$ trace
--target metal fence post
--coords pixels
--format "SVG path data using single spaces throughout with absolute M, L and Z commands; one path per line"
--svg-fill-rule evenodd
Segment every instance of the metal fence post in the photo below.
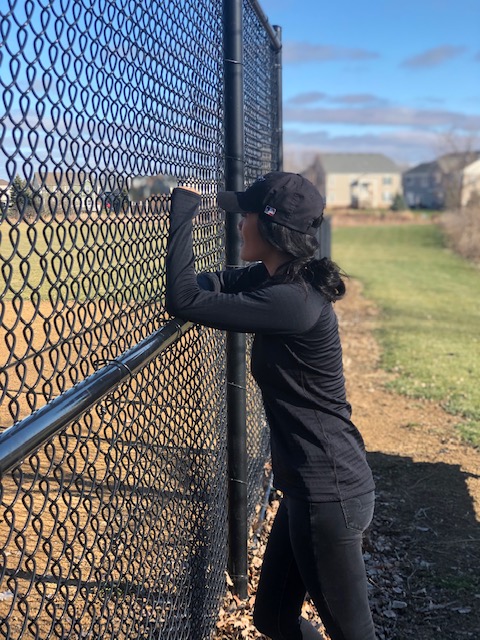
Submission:
M 275 63 L 276 70 L 277 92 L 277 108 L 278 112 L 277 127 L 277 134 L 278 156 L 277 171 L 283 171 L 283 117 L 282 98 L 283 100 L 282 81 L 283 66 L 282 57 L 282 50 L 281 45 L 276 52 L 276 65 Z M 281 26 L 273 25 L 273 28 L 279 44 L 281 43 L 282 37 L 282 30 Z
M 248 536 L 247 489 L 246 399 L 246 342 L 244 334 L 229 332 L 227 336 L 227 424 L 229 491 L 228 520 L 229 524 L 229 554 L 228 567 L 235 591 L 241 598 L 247 598 L 247 540 Z M 225 96 L 225 186 L 227 190 L 242 190 L 244 186 L 245 145 L 244 141 L 243 38 L 243 0 L 223 0 L 224 28 Z M 234 268 L 240 265 L 240 241 L 237 228 L 239 216 L 229 215 L 226 221 L 226 260 L 227 268 Z
M 317 251 L 316 257 L 319 259 L 326 257 L 327 258 L 331 258 L 331 216 L 324 216 L 323 221 L 317 232 L 317 239 L 319 243 L 319 247 Z

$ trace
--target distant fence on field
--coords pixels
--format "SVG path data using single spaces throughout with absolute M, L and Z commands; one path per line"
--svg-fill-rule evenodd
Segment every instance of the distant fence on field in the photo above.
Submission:
M 215 192 L 227 184 L 224 114 L 224 10 L 231 0 L 85 0 L 52 0 L 42 3 L 19 0 L 2 6 L 0 93 L 4 112 L 0 121 L 0 271 L 1 426 L 0 443 L 0 638 L 202 639 L 211 636 L 224 590 L 227 553 L 227 411 L 225 399 L 225 334 L 166 317 L 164 306 L 164 260 L 166 251 L 168 198 L 156 195 L 145 202 L 130 202 L 127 191 L 133 176 L 167 173 L 195 184 L 203 194 L 202 210 L 193 230 L 197 270 L 215 270 L 225 266 L 224 220 L 215 203 Z M 255 0 L 241 1 L 243 29 L 245 140 L 245 181 L 281 166 L 279 43 Z M 268 438 L 259 395 L 247 377 L 249 520 L 261 493 Z

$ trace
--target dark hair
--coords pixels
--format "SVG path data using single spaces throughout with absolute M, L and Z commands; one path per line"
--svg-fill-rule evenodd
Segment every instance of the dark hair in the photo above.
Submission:
M 346 289 L 343 279 L 346 275 L 335 263 L 328 258 L 317 259 L 313 256 L 319 247 L 318 241 L 315 237 L 288 228 L 271 221 L 259 215 L 258 220 L 259 233 L 264 240 L 279 250 L 292 256 L 292 260 L 282 266 L 274 277 L 284 282 L 298 282 L 309 283 L 318 290 L 331 302 L 341 299 L 345 293 Z

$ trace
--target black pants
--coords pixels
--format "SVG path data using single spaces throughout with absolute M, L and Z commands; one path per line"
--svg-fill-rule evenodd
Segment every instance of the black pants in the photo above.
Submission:
M 323 503 L 312 503 L 284 497 L 278 511 L 266 549 L 254 610 L 254 623 L 258 630 L 274 640 L 312 640 L 322 637 L 308 622 L 300 617 L 302 605 L 307 592 L 313 600 L 324 625 L 332 640 L 375 640 L 375 633 L 368 601 L 366 572 L 362 552 L 362 534 L 372 520 L 374 506 L 374 492 L 341 502 Z

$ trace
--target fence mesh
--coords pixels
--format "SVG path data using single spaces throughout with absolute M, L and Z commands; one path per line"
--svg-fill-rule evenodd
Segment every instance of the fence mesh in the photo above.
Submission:
M 198 271 L 220 269 L 224 259 L 223 221 L 215 205 L 215 193 L 224 181 L 222 0 L 7 0 L 1 13 L 0 222 L 0 351 L 0 425 L 4 430 L 53 399 L 164 325 L 164 265 L 168 200 L 159 195 L 142 202 L 129 201 L 127 190 L 133 176 L 167 173 L 192 182 L 203 192 L 203 206 L 193 232 Z M 208 638 L 214 626 L 225 582 L 226 548 L 225 339 L 223 333 L 196 326 L 171 347 L 3 477 L 0 486 L 0 638 L 40 638 Z M 277 166 L 274 52 L 252 4 L 244 2 L 247 181 Z M 250 517 L 258 498 L 268 443 L 260 399 L 249 377 L 248 409 L 249 497 Z
M 245 95 L 245 180 L 247 185 L 253 183 L 256 178 L 269 172 L 281 169 L 279 165 L 279 92 L 277 72 L 277 54 L 257 14 L 250 10 L 249 0 L 244 0 L 244 73 Z M 247 425 L 248 477 L 248 510 L 252 514 L 262 489 L 262 475 L 269 444 L 267 430 L 261 402 L 251 374 L 247 374 Z M 251 348 L 251 337 L 248 342 Z
M 116 0 L 54 0 L 48 3 L 15 2 L 2 18 L 2 71 L 0 82 L 5 113 L 2 119 L 0 169 L 4 175 L 1 265 L 4 281 L 1 304 L 2 377 L 4 426 L 23 417 L 93 371 L 92 359 L 112 359 L 165 322 L 162 294 L 166 232 L 166 199 L 154 198 L 145 203 L 129 203 L 126 193 L 131 176 L 168 173 L 191 178 L 207 194 L 222 178 L 222 93 L 221 8 L 216 1 L 143 2 Z M 219 255 L 206 257 L 203 266 L 220 259 Z
M 214 332 L 191 331 L 165 355 L 147 367 L 3 479 L 1 499 L 3 523 L 0 544 L 3 568 L 0 636 L 11 638 L 205 638 L 215 623 L 219 598 L 223 592 L 226 545 L 224 411 L 222 385 L 217 382 L 223 373 L 223 345 Z M 189 359 L 182 371 L 178 370 L 178 359 Z

